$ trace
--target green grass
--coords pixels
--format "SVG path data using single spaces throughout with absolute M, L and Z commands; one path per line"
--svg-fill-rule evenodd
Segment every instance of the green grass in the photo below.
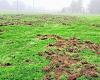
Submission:
M 74 36 L 82 40 L 90 40 L 96 43 L 100 44 L 100 27 L 95 27 L 90 25 L 94 23 L 96 23 L 95 24 L 100 22 L 100 16 L 99 18 L 96 16 L 89 16 L 87 17 L 79 17 L 82 19 L 84 18 L 84 23 L 79 21 L 74 21 L 76 22 L 71 23 L 71 25 L 64 25 L 57 23 L 46 23 L 46 22 L 41 25 L 43 26 L 37 26 L 39 25 L 33 26 L 22 25 L 10 26 L 1 26 L 0 29 L 5 31 L 1 33 L 0 34 L 0 63 L 3 64 L 7 63 L 11 63 L 12 65 L 8 67 L 6 66 L 0 66 L 0 80 L 43 80 L 44 75 L 45 77 L 45 72 L 43 72 L 42 68 L 47 65 L 49 64 L 49 60 L 48 60 L 43 57 L 37 55 L 37 53 L 42 51 L 46 50 L 45 46 L 49 43 L 53 43 L 55 41 L 51 39 L 43 41 L 39 41 L 36 37 L 37 34 L 52 34 L 59 35 L 65 38 L 69 38 Z M 96 55 L 96 54 L 86 50 L 83 53 L 82 51 L 82 56 L 91 63 L 99 65 L 98 66 L 100 71 L 100 55 Z M 24 17 L 21 19 L 19 20 L 36 20 L 40 19 L 40 16 L 38 14 L 38 18 L 35 18 L 36 15 L 31 16 L 33 17 Z M 81 78 L 77 80 L 84 80 L 82 79 L 89 80 L 84 77 Z M 30 62 L 28 63 L 24 61 L 26 60 L 30 60 Z M 60 16 L 61 19 L 64 16 Z

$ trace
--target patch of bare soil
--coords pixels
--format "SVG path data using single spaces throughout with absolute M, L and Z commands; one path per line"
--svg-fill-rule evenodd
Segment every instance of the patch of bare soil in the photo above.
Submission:
M 26 25 L 33 25 L 33 22 L 31 21 L 24 21 L 23 24 Z
M 5 18 L 2 16 L 0 16 L 0 20 L 3 20 Z
M 11 66 L 13 65 L 11 63 L 7 63 L 3 64 L 0 63 L 1 68 L 2 67 L 6 67 Z
M 42 16 L 44 15 L 39 16 L 35 16 L 35 17 L 37 20 L 36 21 L 32 20 L 28 20 L 24 21 L 20 19 L 23 19 L 25 17 L 31 18 L 33 16 L 19 15 L 15 15 L 11 16 L 0 16 L 0 20 L 3 20 L 0 22 L 0 26 L 4 26 L 15 25 L 26 25 L 39 27 L 37 26 L 41 27 L 40 26 L 42 27 L 45 23 L 50 24 L 59 24 L 64 26 L 68 25 L 69 26 L 73 24 L 71 23 L 75 23 L 77 21 L 83 23 L 84 23 L 87 21 L 83 22 L 85 21 L 79 18 L 80 17 L 72 16 L 60 16 L 46 15 Z
M 47 67 L 46 65 L 43 69 L 47 74 L 44 79 L 45 80 L 50 80 L 54 79 L 57 80 L 61 80 L 61 76 L 64 74 L 69 76 L 68 79 L 69 80 L 75 80 L 81 76 L 84 75 L 87 77 L 98 77 L 99 73 L 100 74 L 97 69 L 97 66 L 86 61 L 83 61 L 83 59 L 79 52 L 80 52 L 85 49 L 88 49 L 97 53 L 98 52 L 100 51 L 100 45 L 98 44 L 96 44 L 90 41 L 82 41 L 79 39 L 75 38 L 65 39 L 59 36 L 55 35 L 37 35 L 40 40 L 44 40 L 50 38 L 52 38 L 56 40 L 57 41 L 53 44 L 48 44 L 47 48 L 49 47 L 49 49 L 47 51 L 43 52 L 39 52 L 38 55 L 42 56 L 46 56 L 44 57 L 51 60 L 51 61 Z M 55 50 L 51 50 L 50 48 L 53 48 L 51 47 L 55 47 Z M 54 75 L 51 74 L 54 73 Z
M 56 47 L 56 49 L 60 49 L 58 50 L 64 49 L 68 52 L 77 53 L 83 51 L 84 49 L 88 49 L 98 54 L 100 54 L 100 45 L 92 42 L 90 41 L 81 41 L 81 40 L 74 37 L 69 39 L 65 39 L 59 36 L 55 35 L 37 35 L 40 40 L 43 40 L 51 38 L 55 39 L 57 41 L 53 44 L 50 44 L 47 46 L 52 47 Z
M 0 35 L 2 35 L 4 31 L 5 30 L 1 30 L 0 28 Z
M 0 33 L 4 31 L 2 30 L 0 30 Z
M 96 27 L 100 27 L 100 24 L 92 24 L 92 26 Z
M 11 21 L 6 21 L 4 22 L 0 22 L 0 26 L 4 26 L 15 25 L 15 22 Z

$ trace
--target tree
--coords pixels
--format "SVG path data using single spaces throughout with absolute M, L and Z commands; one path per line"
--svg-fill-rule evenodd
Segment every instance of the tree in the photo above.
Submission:
M 12 9 L 17 10 L 25 10 L 26 8 L 26 6 L 24 2 L 20 0 L 17 0 L 13 2 Z
M 91 0 L 89 5 L 89 9 L 88 7 L 90 13 L 96 14 L 100 14 L 100 0 Z
M 64 7 L 61 12 L 68 13 L 70 12 L 69 7 Z
M 70 9 L 72 13 L 79 13 L 83 12 L 82 0 L 74 1 L 74 0 L 71 2 Z

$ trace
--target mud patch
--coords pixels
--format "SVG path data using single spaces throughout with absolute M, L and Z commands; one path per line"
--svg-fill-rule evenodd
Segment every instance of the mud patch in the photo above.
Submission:
M 0 22 L 0 26 L 4 26 L 15 25 L 15 22 L 13 21 L 4 21 L 6 22 L 2 21 L 4 22 Z
M 4 31 L 5 30 L 1 30 L 0 28 L 0 35 L 2 35 Z
M 85 49 L 92 50 L 90 51 L 97 53 L 95 54 L 100 54 L 100 45 L 92 42 L 90 41 L 81 41 L 81 40 L 74 37 L 73 38 L 65 39 L 59 36 L 55 35 L 38 35 L 38 38 L 41 40 L 43 40 L 51 38 L 55 39 L 57 41 L 53 44 L 49 44 L 48 47 L 57 47 L 55 48 L 60 50 L 64 49 L 68 52 L 76 53 L 81 52 Z
M 43 52 L 39 52 L 38 55 L 40 56 L 44 56 L 46 58 L 51 60 L 51 61 L 48 66 L 45 66 L 42 70 L 46 72 L 46 76 L 45 76 L 44 80 L 53 80 L 53 79 L 57 80 L 61 80 L 61 77 L 64 73 L 64 75 L 68 75 L 68 80 L 75 80 L 80 77 L 84 75 L 84 76 L 89 77 L 98 77 L 100 74 L 97 69 L 97 66 L 86 61 L 85 60 L 80 54 L 80 52 L 84 50 L 84 49 L 88 49 L 96 53 L 98 53 L 100 50 L 100 45 L 92 42 L 90 41 L 81 41 L 81 40 L 74 37 L 69 39 L 65 39 L 59 36 L 55 35 L 38 35 L 38 38 L 41 40 L 43 40 L 51 38 L 55 39 L 57 41 L 53 44 L 48 44 L 47 49 L 47 51 Z M 51 48 L 55 48 L 56 49 L 51 49 Z M 53 72 L 53 76 L 52 74 Z
M 0 33 L 5 31 L 1 30 L 0 29 Z
M 92 26 L 96 27 L 100 27 L 100 24 L 92 24 Z
M 91 64 L 85 61 L 86 62 L 81 62 L 82 60 L 82 58 L 79 54 L 73 53 L 73 55 L 69 53 L 65 53 L 65 51 L 62 55 L 60 50 L 60 53 L 59 51 L 55 52 L 50 51 L 48 52 L 44 52 L 43 55 L 44 56 L 48 59 L 52 60 L 51 61 L 49 65 L 43 68 L 43 69 L 47 74 L 44 79 L 45 80 L 53 80 L 51 79 L 52 77 L 51 73 L 54 72 L 55 76 L 55 78 L 54 76 L 55 80 L 61 80 L 61 76 L 64 74 L 69 76 L 68 79 L 69 80 L 75 80 L 80 77 L 84 75 L 87 77 L 97 77 L 99 76 L 99 72 L 97 70 L 97 66 Z M 78 57 L 73 57 L 76 56 Z
M 33 22 L 31 21 L 24 21 L 23 24 L 26 25 L 33 25 Z
M 0 66 L 3 67 L 8 67 L 13 65 L 11 63 L 7 63 L 3 64 L 0 63 Z

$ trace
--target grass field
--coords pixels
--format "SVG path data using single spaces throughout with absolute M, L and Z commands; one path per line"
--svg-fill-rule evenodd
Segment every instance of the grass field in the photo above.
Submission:
M 77 80 L 100 80 L 100 54 L 100 16 L 79 16 L 81 17 L 73 16 L 54 15 L 0 15 L 2 16 L 0 19 L 0 80 L 43 80 L 46 74 L 48 74 L 42 69 L 49 64 L 51 60 L 46 58 L 45 56 L 40 56 L 39 57 L 38 52 L 43 52 L 47 50 L 46 46 L 51 43 L 55 43 L 55 40 L 50 38 L 50 39 L 39 40 L 37 36 L 38 35 L 55 35 L 60 36 L 65 39 L 68 39 L 74 37 L 79 39 L 82 41 L 90 41 L 94 43 L 99 45 L 99 47 L 98 54 L 97 54 L 93 51 L 85 49 L 79 53 L 85 60 L 91 64 L 95 64 L 98 72 L 98 77 L 89 77 L 85 75 L 83 75 L 77 78 Z M 52 78 L 53 79 L 44 79 L 47 80 L 57 80 Z M 59 80 L 68 80 L 64 78 L 63 78 Z

